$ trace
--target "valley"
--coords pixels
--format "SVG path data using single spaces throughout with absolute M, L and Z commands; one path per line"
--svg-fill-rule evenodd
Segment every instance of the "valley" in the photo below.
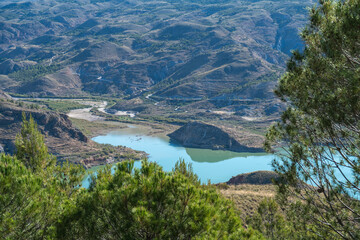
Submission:
M 60 112 L 68 115 L 75 125 L 89 136 L 94 132 L 99 133 L 129 124 L 136 124 L 140 126 L 153 126 L 168 134 L 193 121 L 213 126 L 228 134 L 245 150 L 261 151 L 267 127 L 277 120 L 286 106 L 272 93 L 278 78 L 284 71 L 286 62 L 292 49 L 302 49 L 302 42 L 297 34 L 298 28 L 304 25 L 307 18 L 306 8 L 313 2 L 292 0 L 285 3 L 277 1 L 254 1 L 241 0 L 203 1 L 171 0 L 157 1 L 131 0 L 125 1 L 105 0 L 83 0 L 79 1 L 55 0 L 43 0 L 21 1 L 4 0 L 0 4 L 0 89 L 18 99 L 37 105 L 46 110 Z M 213 143 L 205 148 L 228 149 Z M 200 145 L 194 142 L 193 147 Z
M 241 1 L 237 0 L 209 1 L 142 1 L 138 0 L 120 1 L 84 0 L 80 1 L 50 0 L 19 2 L 5 0 L 0 3 L 0 21 L 3 26 L 0 31 L 0 89 L 10 93 L 28 96 L 55 96 L 59 97 L 90 96 L 105 96 L 123 100 L 113 106 L 113 108 L 128 111 L 134 110 L 143 114 L 168 116 L 171 109 L 175 117 L 195 117 L 186 115 L 190 108 L 199 115 L 210 109 L 221 112 L 232 112 L 245 117 L 259 117 L 276 116 L 284 108 L 276 99 L 272 92 L 277 79 L 284 70 L 285 64 L 291 49 L 301 48 L 302 44 L 297 34 L 299 27 L 303 26 L 307 18 L 306 7 L 312 5 L 311 1 L 290 1 L 286 3 L 275 1 Z
M 128 159 L 138 160 L 148 157 L 150 161 L 156 162 L 166 171 L 171 171 L 179 158 L 190 164 L 203 184 L 209 180 L 214 184 L 227 182 L 230 178 L 239 174 L 261 170 L 270 170 L 274 155 L 264 154 L 263 145 L 266 129 L 273 123 L 277 121 L 285 106 L 273 93 L 278 78 L 285 70 L 285 63 L 292 49 L 302 48 L 302 42 L 298 36 L 298 28 L 304 25 L 307 18 L 306 7 L 311 5 L 313 1 L 255 1 L 239 0 L 205 1 L 85 0 L 74 1 L 60 0 L 40 0 L 24 1 L 5 0 L 0 3 L 0 120 L 4 123 L 0 128 L 0 147 L 7 153 L 14 153 L 14 139 L 20 127 L 21 112 L 34 115 L 51 153 L 55 155 L 60 163 L 69 162 L 83 165 L 90 173 Z M 225 196 L 235 201 L 237 206 L 244 212 L 242 218 L 252 213 L 262 199 L 273 196 L 275 190 L 271 187 L 240 185 L 224 187 L 221 183 L 217 189 Z M 48 122 L 42 119 L 52 119 L 65 125 L 56 124 L 52 129 Z M 85 187 L 89 187 L 88 177 L 81 183 Z M 82 139 L 66 132 L 75 131 Z M 140 161 L 136 161 L 135 166 L 140 167 Z M 251 206 L 243 207 L 251 201 Z
M 0 238 L 25 240 L 40 239 L 88 239 L 93 240 L 140 239 L 222 239 L 317 240 L 360 239 L 360 41 L 360 0 L 327 1 L 301 0 L 0 0 Z

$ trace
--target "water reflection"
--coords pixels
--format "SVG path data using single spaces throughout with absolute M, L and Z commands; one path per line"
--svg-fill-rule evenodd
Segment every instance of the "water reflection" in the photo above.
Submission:
M 228 151 L 191 148 L 186 148 L 174 143 L 170 143 L 169 138 L 164 136 L 147 136 L 149 129 L 137 128 L 125 128 L 115 132 L 110 133 L 106 135 L 93 138 L 93 140 L 99 143 L 111 144 L 116 146 L 120 145 L 129 147 L 136 150 L 144 151 L 149 154 L 149 161 L 155 161 L 162 166 L 165 171 L 171 171 L 177 161 L 181 158 L 187 162 L 192 164 L 194 172 L 198 175 L 202 182 L 206 183 L 210 179 L 212 183 L 216 183 L 228 181 L 231 177 L 240 174 L 260 170 L 271 170 L 271 162 L 275 156 L 262 153 L 240 153 Z M 141 167 L 140 162 L 136 162 L 135 167 Z
M 264 156 L 268 154 L 262 153 L 242 153 L 229 151 L 217 150 L 202 149 L 194 148 L 186 148 L 186 152 L 194 162 L 206 162 L 210 163 L 219 162 L 239 157 L 258 156 Z

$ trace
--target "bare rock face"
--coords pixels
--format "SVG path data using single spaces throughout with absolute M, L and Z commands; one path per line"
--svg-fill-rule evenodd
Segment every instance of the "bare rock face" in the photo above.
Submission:
M 260 148 L 254 148 L 245 146 L 240 143 L 233 137 L 228 133 L 221 129 L 215 126 L 198 122 L 190 122 L 185 125 L 172 133 L 168 135 L 171 139 L 173 141 L 177 142 L 186 147 L 199 148 L 211 149 L 218 150 L 228 150 L 238 152 L 260 152 L 264 151 Z
M 65 142 L 70 141 L 84 143 L 88 142 L 89 140 L 82 132 L 73 126 L 67 115 L 50 112 L 31 109 L 26 109 L 22 108 L 10 103 L 6 102 L 0 102 L 0 140 L 3 145 L 6 152 L 14 152 L 14 147 L 13 140 L 21 127 L 22 119 L 22 115 L 23 111 L 28 117 L 30 113 L 38 125 L 41 132 L 47 137 L 60 139 Z
M 257 171 L 255 172 L 240 174 L 231 178 L 227 183 L 229 185 L 249 184 L 263 185 L 268 184 L 272 184 L 274 179 L 275 181 L 280 176 L 276 173 L 272 171 Z

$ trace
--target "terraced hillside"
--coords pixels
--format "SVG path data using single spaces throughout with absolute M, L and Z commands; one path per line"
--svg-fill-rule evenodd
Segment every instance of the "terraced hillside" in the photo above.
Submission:
M 297 35 L 299 27 L 303 26 L 306 19 L 306 7 L 312 4 L 311 0 L 302 1 L 294 0 L 283 1 L 213 0 L 166 0 L 162 1 L 134 0 L 123 1 L 113 0 L 37 0 L 27 1 L 5 0 L 0 2 L 0 89 L 8 92 L 40 96 L 62 96 L 101 95 L 132 98 L 139 96 L 149 96 L 158 101 L 216 101 L 225 106 L 232 105 L 232 101 L 242 100 L 273 99 L 272 91 L 277 77 L 284 69 L 284 62 L 291 49 L 300 48 L 302 43 Z

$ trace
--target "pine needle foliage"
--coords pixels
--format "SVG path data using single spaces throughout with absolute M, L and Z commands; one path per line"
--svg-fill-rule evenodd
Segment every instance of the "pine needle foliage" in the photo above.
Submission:
M 322 239 L 360 239 L 360 103 L 360 0 L 335 1 L 331 0 L 322 0 L 310 12 L 310 22 L 301 34 L 305 44 L 305 49 L 302 53 L 295 51 L 287 65 L 287 72 L 280 80 L 276 92 L 281 99 L 288 103 L 288 108 L 282 115 L 281 121 L 268 130 L 265 146 L 269 151 L 274 151 L 273 147 L 285 146 L 282 152 L 278 152 L 280 158 L 273 163 L 274 168 L 282 177 L 283 181 L 279 182 L 281 206 L 298 207 L 298 212 L 305 212 L 304 217 L 311 226 L 316 225 L 316 234 Z
M 78 187 L 84 175 L 84 167 L 73 165 L 67 162 L 61 165 L 56 165 L 56 158 L 48 153 L 47 147 L 44 143 L 44 138 L 39 131 L 33 118 L 31 117 L 27 120 L 24 113 L 23 118 L 23 126 L 16 140 L 17 151 L 16 156 L 0 155 L 0 239 L 28 240 L 31 239 L 56 239 L 56 224 L 59 217 L 74 200 L 75 197 L 83 191 Z
M 33 171 L 35 171 L 49 167 L 54 166 L 56 162 L 55 158 L 48 153 L 48 149 L 44 141 L 44 136 L 40 132 L 36 123 L 30 114 L 28 121 L 24 112 L 23 114 L 23 120 L 22 127 L 19 134 L 16 137 L 15 143 L 16 149 L 16 155 L 19 160 L 23 161 L 24 164 Z
M 58 233 L 61 238 L 68 239 L 185 239 L 263 239 L 258 233 L 250 229 L 246 230 L 242 227 L 240 219 L 230 202 L 218 194 L 212 186 L 201 185 L 198 179 L 189 169 L 184 162 L 178 163 L 172 172 L 164 172 L 158 164 L 144 160 L 140 169 L 136 169 L 133 162 L 123 162 L 117 165 L 114 175 L 109 168 L 102 171 L 94 178 L 89 190 L 78 199 L 75 207 L 64 216 L 58 228 Z

